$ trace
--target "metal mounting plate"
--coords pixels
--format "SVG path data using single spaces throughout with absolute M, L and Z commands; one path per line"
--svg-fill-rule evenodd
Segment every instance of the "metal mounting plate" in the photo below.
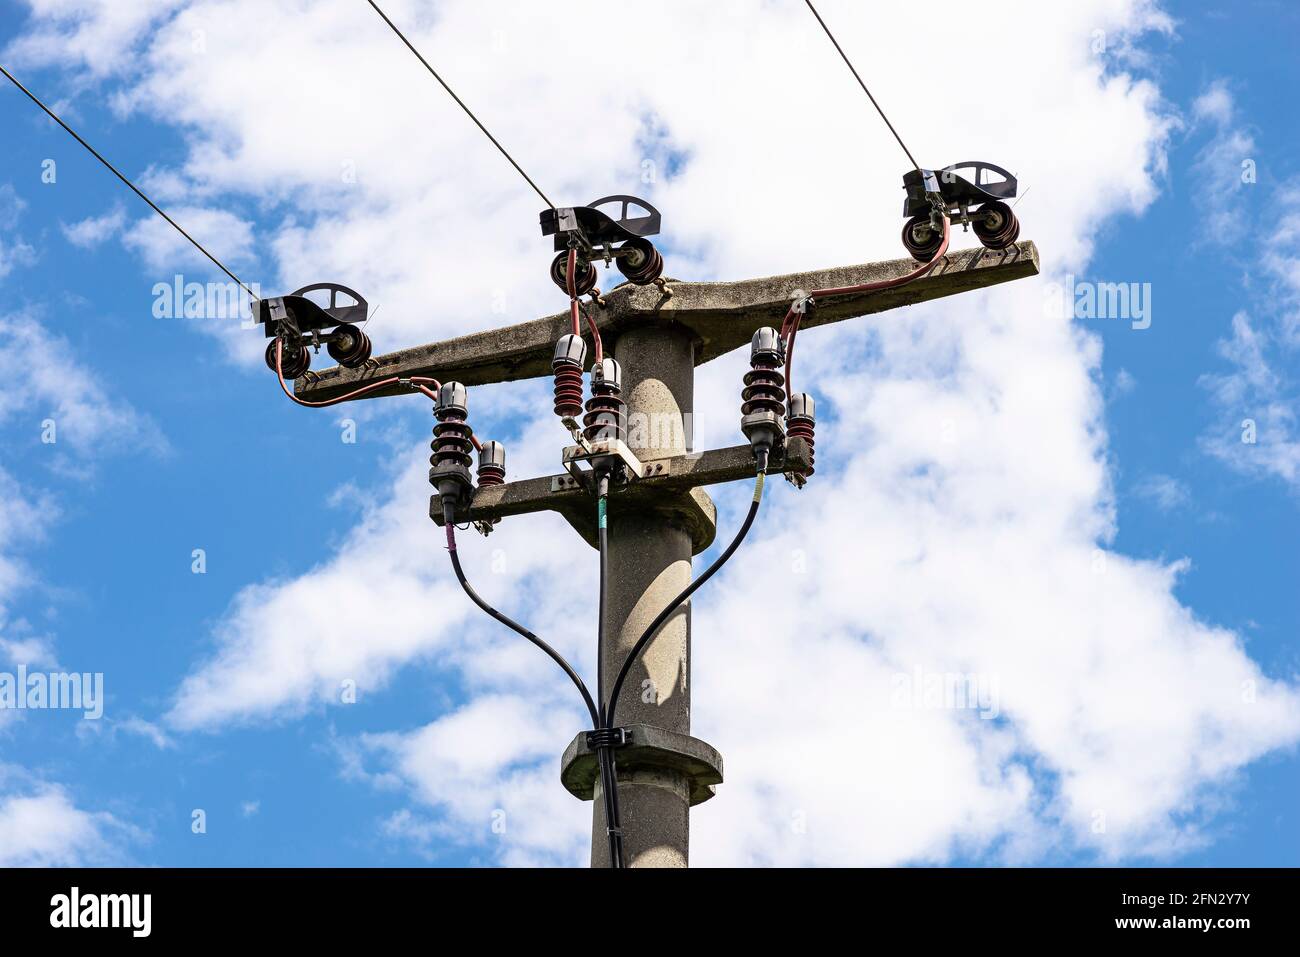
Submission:
M 629 476 L 639 479 L 644 476 L 644 466 L 624 442 L 618 439 L 592 441 L 585 446 L 569 446 L 564 448 L 562 455 L 563 466 L 572 478 L 585 487 L 587 476 L 590 470 L 581 468 L 583 464 L 594 466 L 602 463 L 602 460 L 614 459 L 626 469 Z

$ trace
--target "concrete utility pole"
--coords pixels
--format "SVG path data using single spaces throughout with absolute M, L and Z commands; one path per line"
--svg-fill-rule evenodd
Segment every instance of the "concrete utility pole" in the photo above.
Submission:
M 714 540 L 716 511 L 703 486 L 753 477 L 754 460 L 749 444 L 687 455 L 685 423 L 693 410 L 694 367 L 747 344 L 758 327 L 780 325 L 795 291 L 862 284 L 907 275 L 917 264 L 907 259 L 727 283 L 668 282 L 667 287 L 623 285 L 604 296 L 604 306 L 594 310 L 605 347 L 623 366 L 630 444 L 645 470 L 642 478 L 611 488 L 609 499 L 609 556 L 611 580 L 606 619 L 603 685 L 610 688 L 627 652 L 647 625 L 691 580 L 691 559 Z M 688 863 L 689 807 L 711 798 L 722 779 L 722 758 L 715 749 L 690 735 L 690 608 L 688 602 L 661 628 L 631 672 L 618 702 L 619 724 L 631 731 L 631 741 L 616 751 L 625 855 L 629 866 L 685 867 Z M 571 330 L 568 310 L 548 317 L 380 356 L 366 369 L 331 368 L 296 379 L 294 392 L 303 399 L 324 400 L 384 377 L 417 375 L 475 385 L 550 375 L 555 341 Z M 803 330 L 1038 274 L 1038 251 L 1027 240 L 997 252 L 980 248 L 949 253 L 928 275 L 901 287 L 824 299 L 802 321 Z M 596 545 L 596 511 L 591 494 L 565 473 L 477 489 L 467 515 L 472 520 L 489 520 L 546 510 L 560 513 L 589 544 Z M 577 797 L 594 801 L 592 866 L 609 866 L 596 756 L 580 733 L 561 757 L 561 783 Z M 807 447 L 795 438 L 767 466 L 770 475 L 807 465 Z M 667 422 L 678 427 L 645 429 L 646 442 L 633 443 L 636 422 Z M 441 525 L 444 511 L 436 493 L 430 502 L 430 518 Z M 366 397 L 405 392 L 399 385 Z

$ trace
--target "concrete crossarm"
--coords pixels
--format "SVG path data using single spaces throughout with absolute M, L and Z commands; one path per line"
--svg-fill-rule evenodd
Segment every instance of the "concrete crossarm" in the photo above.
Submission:
M 899 277 L 916 268 L 912 260 L 904 259 L 732 282 L 668 282 L 672 296 L 664 296 L 658 287 L 623 284 L 606 295 L 606 307 L 594 309 L 603 337 L 614 343 L 620 331 L 644 324 L 674 322 L 691 330 L 696 338 L 695 361 L 698 365 L 748 343 L 755 329 L 765 325 L 779 325 L 796 290 L 837 287 Z M 549 375 L 555 342 L 569 331 L 568 309 L 552 316 L 378 356 L 375 367 L 358 370 L 328 368 L 295 380 L 295 394 L 307 400 L 327 400 L 372 381 L 393 376 L 425 376 L 475 385 Z M 1025 240 L 999 253 L 976 247 L 948 254 L 928 275 L 898 288 L 822 299 L 801 324 L 804 329 L 918 303 L 1038 274 L 1038 253 L 1033 243 Z M 409 393 L 403 386 L 368 393 L 368 397 Z

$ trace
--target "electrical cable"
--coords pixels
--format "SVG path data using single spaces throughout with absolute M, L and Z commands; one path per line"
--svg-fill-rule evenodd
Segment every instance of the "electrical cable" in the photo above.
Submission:
M 600 333 L 594 317 L 581 309 L 576 283 L 576 272 L 577 250 L 571 246 L 568 252 L 566 264 L 566 290 L 570 296 L 571 333 L 576 336 L 581 336 L 580 312 L 585 315 L 593 341 L 595 364 L 599 365 L 603 360 L 603 345 Z
M 806 4 L 818 21 L 824 31 L 881 117 L 915 169 L 920 169 L 919 165 L 915 160 L 898 133 L 874 97 L 827 25 L 810 0 L 805 0 Z
M 949 246 L 950 236 L 950 222 L 946 214 L 941 214 L 943 225 L 942 241 L 930 261 L 920 265 L 904 276 L 856 285 L 813 290 L 804 297 L 803 302 L 809 304 L 817 299 L 849 294 L 876 291 L 905 285 L 928 274 L 946 253 Z M 792 379 L 792 362 L 795 339 L 804 311 L 798 310 L 792 305 L 785 317 L 779 334 L 785 343 L 785 386 L 788 394 L 793 394 Z
M 555 209 L 554 205 L 522 168 L 435 70 L 403 33 L 373 0 L 368 0 L 370 5 L 415 56 L 492 143 L 520 174 L 528 184 L 551 209 Z
M 765 482 L 767 463 L 767 453 L 760 451 L 757 455 L 757 473 L 754 494 L 749 511 L 738 533 L 727 547 L 709 567 L 660 612 L 647 628 L 630 650 L 613 685 L 605 716 L 607 729 L 614 727 L 615 712 L 622 687 L 637 657 L 658 630 L 692 594 L 713 576 L 736 551 L 747 535 L 754 522 L 759 509 Z
M 436 402 L 437 396 L 428 386 L 436 389 L 440 388 L 440 383 L 435 379 L 424 377 L 412 377 L 406 378 L 395 376 L 374 382 L 340 396 L 325 400 L 318 401 L 302 400 L 289 391 L 282 371 L 283 339 L 278 339 L 276 343 L 276 373 L 282 391 L 290 400 L 304 407 L 321 408 L 332 406 L 405 381 L 411 384 Z
M 605 720 L 604 677 L 604 651 L 606 639 L 606 613 L 608 582 L 608 557 L 607 502 L 609 483 L 608 473 L 603 473 L 598 477 L 597 500 L 597 520 L 599 563 L 597 669 L 597 697 L 600 702 L 600 720 L 597 729 L 609 729 L 613 726 Z M 616 759 L 607 737 L 596 748 L 599 764 L 611 869 L 625 868 L 618 794 Z
M 481 598 L 467 580 L 459 560 L 454 531 L 454 503 L 444 500 L 443 508 L 448 550 L 455 574 L 464 591 L 474 603 L 491 617 L 522 636 L 546 653 L 567 675 L 580 693 L 593 723 L 593 728 L 600 728 L 600 712 L 581 678 L 563 656 L 545 641 L 507 616 L 498 611 Z
M 100 162 L 154 211 L 174 228 L 220 270 L 242 288 L 254 302 L 261 300 L 247 285 L 156 204 L 129 179 L 65 122 L 51 109 L 6 69 L 0 64 L 0 72 Z

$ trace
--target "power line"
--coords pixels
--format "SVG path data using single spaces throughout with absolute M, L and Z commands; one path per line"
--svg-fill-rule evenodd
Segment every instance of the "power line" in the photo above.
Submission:
M 810 0 L 805 0 L 806 4 L 818 21 L 824 31 L 883 120 L 900 145 L 915 169 L 921 168 L 869 90 L 827 25 Z
M 238 284 L 255 301 L 261 300 L 237 276 L 195 239 L 102 155 L 6 69 L 0 64 L 0 72 L 16 86 L 151 208 L 174 228 L 224 273 Z
M 442 78 L 395 24 L 373 0 L 368 0 L 371 6 L 461 108 L 542 199 L 553 210 L 555 206 L 523 169 L 497 140 L 477 117 Z

